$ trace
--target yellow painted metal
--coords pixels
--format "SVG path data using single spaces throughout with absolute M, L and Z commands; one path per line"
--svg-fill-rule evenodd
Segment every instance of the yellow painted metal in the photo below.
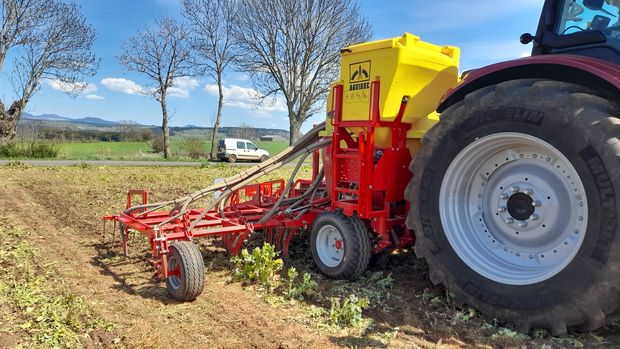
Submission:
M 408 138 L 419 139 L 439 119 L 435 110 L 442 96 L 458 83 L 458 67 L 461 49 L 453 46 L 439 46 L 424 42 L 417 36 L 406 33 L 401 37 L 376 41 L 351 46 L 342 50 L 341 81 L 334 84 L 344 84 L 343 107 L 343 120 L 365 120 L 369 118 L 370 82 L 380 80 L 380 95 L 379 108 L 382 121 L 391 121 L 397 116 L 403 97 L 408 96 L 409 100 L 402 122 L 413 123 L 413 128 L 408 134 Z M 389 131 L 378 129 L 375 135 L 375 143 L 380 147 L 389 145 Z M 331 106 L 331 96 L 328 96 L 328 106 Z

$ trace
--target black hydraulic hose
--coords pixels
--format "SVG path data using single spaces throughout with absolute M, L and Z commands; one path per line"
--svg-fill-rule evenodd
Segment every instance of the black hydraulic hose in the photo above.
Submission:
M 288 182 L 285 188 L 276 202 L 272 208 L 266 213 L 264 215 L 257 223 L 263 223 L 267 220 L 273 216 L 280 206 L 285 197 L 289 192 L 291 188 L 295 178 L 304 161 L 310 153 L 305 153 L 299 161 L 292 173 Z

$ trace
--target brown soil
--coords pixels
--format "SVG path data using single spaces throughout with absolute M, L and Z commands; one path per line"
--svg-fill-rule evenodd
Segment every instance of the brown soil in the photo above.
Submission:
M 102 243 L 102 215 L 117 212 L 124 207 L 124 191 L 129 188 L 152 188 L 158 199 L 169 198 L 211 183 L 214 178 L 230 174 L 230 169 L 120 168 L 89 167 L 45 168 L 20 168 L 2 167 L 0 171 L 0 213 L 20 226 L 34 231 L 30 238 L 45 258 L 58 263 L 59 276 L 68 283 L 71 291 L 83 297 L 98 315 L 116 325 L 116 331 L 124 336 L 122 343 L 131 348 L 177 347 L 182 348 L 289 348 L 384 347 L 389 340 L 389 347 L 400 348 L 513 348 L 564 348 L 582 344 L 587 348 L 603 348 L 620 347 L 619 326 L 611 326 L 592 333 L 576 333 L 564 338 L 516 338 L 512 335 L 501 335 L 500 325 L 485 325 L 479 316 L 463 320 L 442 290 L 433 287 L 427 280 L 425 267 L 410 253 L 387 256 L 371 270 L 392 273 L 393 285 L 380 305 L 366 311 L 364 315 L 373 320 L 370 328 L 359 330 L 329 330 L 313 325 L 305 310 L 308 304 L 324 305 L 324 299 L 319 296 L 302 303 L 273 306 L 261 294 L 230 281 L 226 259 L 221 251 L 208 246 L 204 264 L 210 266 L 204 292 L 195 302 L 177 303 L 167 296 L 164 284 L 155 279 L 142 243 L 138 240 L 132 242 L 132 254 L 129 258 L 122 257 L 117 243 Z M 327 281 L 318 276 L 321 293 L 328 295 L 332 289 L 349 287 L 341 282 Z M 90 335 L 100 348 L 113 346 L 111 339 L 105 332 Z M 19 342 L 19 336 L 0 333 L 0 347 L 9 347 Z M 311 271 L 306 256 L 297 256 L 291 263 Z M 395 338 L 382 340 L 381 334 L 395 333 Z

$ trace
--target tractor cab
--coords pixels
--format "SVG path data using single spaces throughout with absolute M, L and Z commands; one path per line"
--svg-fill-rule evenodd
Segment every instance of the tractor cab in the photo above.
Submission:
M 620 64 L 620 0 L 547 0 L 544 5 L 536 37 L 529 34 L 522 35 L 521 42 L 525 44 L 534 42 L 532 55 L 559 54 L 570 54 L 586 56 Z

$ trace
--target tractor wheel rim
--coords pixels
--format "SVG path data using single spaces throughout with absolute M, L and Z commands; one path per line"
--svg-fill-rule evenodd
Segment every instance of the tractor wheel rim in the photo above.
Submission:
M 461 260 L 477 273 L 496 282 L 513 285 L 529 285 L 547 280 L 561 271 L 574 259 L 584 239 L 588 220 L 587 200 L 584 186 L 577 172 L 568 159 L 552 145 L 536 137 L 520 133 L 498 133 L 478 139 L 461 151 L 448 168 L 441 186 L 439 204 L 441 222 L 448 241 Z
M 340 231 L 335 227 L 331 225 L 325 225 L 319 229 L 316 240 L 316 249 L 321 262 L 328 267 L 333 268 L 338 266 L 342 262 L 344 255 L 344 243 Z
M 170 286 L 174 289 L 178 289 L 180 287 L 181 283 L 180 266 L 176 258 L 176 257 L 171 256 L 168 260 L 168 268 L 169 272 L 173 272 L 177 270 L 179 270 L 179 274 L 169 275 L 168 278 L 168 282 Z

